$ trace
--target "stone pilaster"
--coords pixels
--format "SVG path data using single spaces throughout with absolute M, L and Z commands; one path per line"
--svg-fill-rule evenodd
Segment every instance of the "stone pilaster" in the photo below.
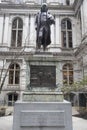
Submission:
M 54 30 L 54 25 L 51 25 L 51 45 L 53 45 L 55 40 L 54 39 L 54 32 L 55 28 Z
M 28 15 L 26 15 L 24 21 L 23 26 L 24 24 L 23 29 L 23 46 L 25 46 L 29 45 L 29 40 L 30 36 L 29 29 L 30 31 L 29 23 L 30 25 L 29 20 L 30 20 Z
M 0 16 L 0 46 L 2 44 L 3 40 L 3 30 L 4 32 L 3 27 L 4 23 L 3 25 L 4 19 L 4 17 L 2 16 Z
M 61 46 L 60 42 L 61 44 L 60 39 L 60 27 L 59 16 L 56 16 L 55 19 L 55 30 L 56 32 L 55 33 L 56 37 L 55 35 L 56 39 L 56 44 L 60 47 Z
M 9 23 L 9 15 L 7 15 L 6 14 L 5 19 L 4 32 L 4 37 L 3 41 L 4 45 L 6 44 L 7 46 L 8 40 L 8 33 L 9 35 L 8 29 L 9 25 L 8 27 Z
M 87 33 L 87 0 L 84 0 L 83 3 L 82 8 L 81 6 L 81 10 L 82 22 L 82 33 L 83 35 Z
M 35 33 L 36 33 L 35 30 L 35 18 L 34 14 L 31 14 L 30 19 L 30 43 L 28 44 L 33 45 L 35 45 L 35 36 L 36 38 Z

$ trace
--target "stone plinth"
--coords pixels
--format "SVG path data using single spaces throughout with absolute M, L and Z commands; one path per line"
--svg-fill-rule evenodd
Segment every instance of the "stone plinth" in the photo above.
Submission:
M 62 100 L 62 93 L 59 94 L 59 96 L 57 92 L 52 93 L 54 92 L 28 92 L 23 94 L 23 101 L 17 101 L 15 104 L 14 110 L 13 123 L 13 130 L 72 130 L 72 119 L 71 104 L 69 102 L 63 101 Z
M 34 102 L 62 102 L 63 100 L 63 96 L 62 92 L 24 92 L 23 95 L 23 101 Z

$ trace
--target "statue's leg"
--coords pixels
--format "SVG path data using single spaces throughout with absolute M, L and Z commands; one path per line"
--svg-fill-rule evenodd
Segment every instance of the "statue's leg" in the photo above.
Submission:
M 38 42 L 38 49 L 42 48 L 41 47 L 41 37 L 39 37 Z
M 42 38 L 43 32 L 43 28 L 40 28 L 38 38 L 38 49 L 40 49 L 42 44 Z
M 45 43 L 43 46 L 43 51 L 47 50 L 46 49 Z
M 43 34 L 44 39 L 43 50 L 44 52 L 46 50 L 46 46 L 47 38 L 47 31 L 45 27 L 44 30 L 44 34 L 43 32 L 44 36 Z

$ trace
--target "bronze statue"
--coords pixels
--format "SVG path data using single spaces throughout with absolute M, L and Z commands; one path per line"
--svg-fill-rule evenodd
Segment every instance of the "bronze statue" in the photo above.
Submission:
M 35 21 L 36 29 L 35 27 L 37 35 L 36 41 L 36 45 L 37 49 L 40 49 L 42 44 L 43 47 L 43 50 L 45 50 L 47 46 L 51 43 L 50 33 L 51 33 L 50 29 L 50 25 L 54 24 L 55 22 L 53 16 L 48 12 L 48 8 L 46 3 L 44 3 L 41 8 L 41 11 L 38 13 L 37 13 Z

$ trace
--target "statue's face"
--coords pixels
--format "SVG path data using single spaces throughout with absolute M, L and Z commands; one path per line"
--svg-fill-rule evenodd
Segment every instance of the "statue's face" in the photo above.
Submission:
M 42 5 L 41 10 L 41 12 L 47 12 L 48 8 L 47 9 L 47 5 L 43 4 L 45 5 Z

